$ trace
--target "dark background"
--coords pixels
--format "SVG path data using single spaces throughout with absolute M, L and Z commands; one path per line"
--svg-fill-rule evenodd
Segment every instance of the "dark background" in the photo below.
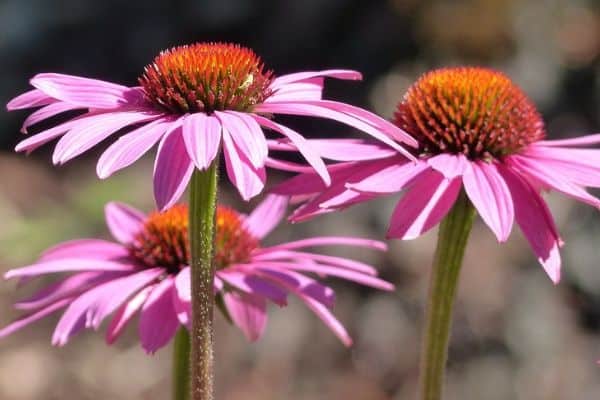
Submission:
M 226 0 L 166 1 L 0 0 L 0 104 L 28 88 L 27 80 L 38 72 L 60 72 L 134 85 L 142 69 L 163 48 L 198 41 L 233 41 L 253 48 L 276 74 L 328 68 L 352 68 L 364 73 L 364 82 L 327 81 L 326 97 L 370 108 L 388 118 L 409 84 L 428 69 L 451 65 L 486 65 L 506 72 L 530 95 L 544 116 L 550 138 L 600 132 L 600 4 L 594 0 L 367 1 L 353 0 L 259 1 Z M 545 276 L 517 229 L 508 243 L 500 246 L 483 226 L 477 225 L 469 246 L 460 287 L 451 349 L 447 399 L 597 399 L 600 388 L 600 311 L 599 220 L 598 212 L 552 194 L 548 199 L 564 239 L 564 280 L 555 288 Z M 339 293 L 336 313 L 355 338 L 356 346 L 348 351 L 298 302 L 283 310 L 273 310 L 265 338 L 256 344 L 247 344 L 241 334 L 218 318 L 218 393 L 220 399 L 414 399 L 422 310 L 435 233 L 411 242 L 391 242 L 387 256 L 349 250 L 337 253 L 378 264 L 384 277 L 398 284 L 394 294 L 383 294 L 346 284 L 334 284 Z M 59 241 L 82 236 L 106 236 L 101 214 L 104 203 L 115 198 L 148 210 L 152 207 L 150 175 L 152 156 L 104 182 L 95 179 L 94 162 L 103 147 L 61 168 L 50 167 L 50 145 L 28 157 L 11 153 L 20 138 L 19 127 L 28 112 L 0 113 L 0 270 L 31 262 L 43 248 Z M 0 399 L 165 399 L 169 393 L 169 348 L 152 357 L 144 355 L 135 339 L 135 328 L 115 346 L 107 348 L 100 333 L 86 332 L 63 349 L 49 347 L 54 320 L 49 319 L 0 342 Z M 283 226 L 269 239 L 272 243 L 318 234 L 344 234 L 382 238 L 396 198 L 389 198 L 294 227 Z M 295 128 L 318 135 L 349 134 L 348 129 L 336 124 L 302 118 L 288 119 Z M 13 282 L 0 285 L 0 324 L 5 324 L 15 316 L 9 305 L 18 298 Z M 222 200 L 245 209 L 224 179 Z M 284 175 L 269 174 L 271 183 Z

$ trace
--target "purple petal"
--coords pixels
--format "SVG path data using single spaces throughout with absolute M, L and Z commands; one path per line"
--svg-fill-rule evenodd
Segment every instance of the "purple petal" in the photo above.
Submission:
M 78 124 L 70 129 L 58 142 L 55 148 L 52 159 L 54 164 L 62 164 L 83 153 L 120 129 L 136 123 L 147 122 L 158 118 L 159 114 L 144 112 L 117 112 L 101 114 L 92 119 L 88 119 L 86 124 Z
M 38 133 L 18 143 L 14 150 L 17 152 L 22 152 L 24 151 L 28 154 L 44 144 L 64 134 L 71 129 L 84 126 L 91 122 L 95 121 L 96 118 L 102 115 L 88 113 L 79 117 Z
M 253 342 L 259 339 L 262 335 L 266 326 L 267 318 L 265 298 L 241 292 L 226 292 L 223 297 L 225 304 L 234 324 L 240 328 L 249 341 Z
M 543 267 L 550 278 L 555 284 L 559 282 L 560 276 L 561 261 L 559 251 L 562 242 L 560 238 L 551 214 L 546 204 L 539 194 L 525 180 L 520 177 L 513 171 L 501 165 L 499 169 L 507 184 L 512 194 L 514 200 L 515 216 L 517 222 Z
M 191 161 L 187 153 L 182 135 L 182 130 L 180 125 L 178 126 L 173 126 L 173 130 L 167 133 L 160 142 L 154 168 L 154 195 L 159 210 L 163 211 L 176 203 L 186 189 L 192 173 L 194 169 L 194 165 Z
M 281 289 L 280 287 L 253 274 L 253 269 L 249 268 L 245 270 L 242 265 L 237 268 L 229 268 L 218 271 L 217 274 L 220 279 L 239 290 L 249 294 L 258 295 L 266 298 L 281 306 L 285 306 L 287 303 L 287 292 Z
M 146 217 L 144 213 L 132 207 L 122 203 L 116 202 L 110 202 L 105 207 L 105 213 L 106 223 L 113 237 L 117 240 L 124 244 L 131 243 L 142 228 Z
M 266 196 L 264 200 L 259 204 L 245 220 L 244 223 L 246 227 L 252 235 L 259 239 L 263 238 L 267 235 L 277 226 L 284 216 L 287 208 L 288 200 L 286 196 L 274 195 L 271 194 Z
M 61 74 L 49 73 L 43 73 L 35 76 L 30 80 L 31 85 L 42 91 L 47 95 L 60 100 L 88 108 L 96 108 L 105 109 L 116 108 L 123 105 L 131 103 L 131 94 L 136 90 L 128 87 L 99 80 Z
M 140 318 L 139 327 L 140 340 L 143 348 L 147 353 L 152 354 L 167 344 L 174 335 L 180 325 L 174 309 L 172 299 L 174 287 L 173 282 L 173 278 L 168 277 L 156 285 L 152 291 L 143 306 Z
M 285 290 L 296 294 L 300 293 L 305 296 L 312 298 L 319 302 L 324 304 L 328 307 L 333 307 L 335 300 L 335 292 L 329 287 L 320 283 L 313 279 L 304 275 L 287 269 L 264 267 L 254 267 L 253 272 L 270 281 Z
M 217 155 L 220 147 L 221 139 L 221 124 L 217 118 L 212 116 L 208 116 L 202 113 L 195 113 L 185 118 L 183 122 L 183 137 L 188 154 L 191 159 L 198 169 L 203 170 L 207 169 L 213 161 Z
M 223 128 L 223 142 L 227 173 L 230 180 L 238 190 L 243 199 L 247 201 L 261 192 L 264 187 L 266 179 L 266 174 L 264 168 L 255 169 L 251 164 L 242 154 L 240 154 L 227 129 Z
M 43 92 L 37 89 L 33 89 L 22 94 L 14 98 L 7 103 L 6 107 L 9 112 L 15 110 L 43 106 L 57 101 Z
M 325 164 L 321 158 L 320 154 L 316 151 L 304 137 L 298 133 L 282 125 L 276 123 L 266 118 L 256 115 L 253 117 L 262 125 L 266 127 L 279 132 L 288 138 L 292 142 L 307 161 L 321 177 L 326 185 L 330 186 L 331 180 Z
M 117 310 L 108 327 L 106 333 L 105 340 L 108 345 L 113 344 L 118 338 L 128 323 L 142 306 L 145 302 L 155 285 L 148 286 L 139 291 L 135 296 L 125 303 Z
M 495 164 L 489 164 L 485 162 L 470 162 L 463 176 L 463 182 L 466 193 L 481 217 L 494 233 L 499 241 L 503 242 L 507 240 L 511 231 L 514 218 L 514 211 L 513 200 L 510 192 L 503 178 L 499 173 Z
M 64 259 L 84 259 L 93 260 L 97 259 L 104 260 L 115 260 L 129 256 L 128 250 L 122 245 L 97 239 L 78 239 L 59 244 L 43 252 L 38 262 L 43 262 Z
M 363 170 L 369 170 L 370 173 L 363 178 L 362 176 L 350 177 L 346 186 L 348 188 L 358 192 L 380 194 L 396 193 L 402 190 L 430 168 L 427 163 L 420 161 L 416 163 L 396 158 L 396 162 L 390 164 L 390 160 L 375 161 L 363 164 Z
M 99 159 L 96 170 L 99 178 L 104 179 L 110 176 L 117 171 L 122 169 L 132 164 L 140 158 L 149 150 L 153 147 L 169 128 L 173 122 L 166 119 L 159 119 L 142 126 L 120 137 L 105 150 Z
M 256 121 L 246 114 L 233 112 L 215 112 L 222 125 L 229 133 L 240 153 L 256 168 L 263 167 L 266 158 L 268 154 L 268 148 L 265 136 L 262 130 Z
M 133 265 L 119 262 L 100 260 L 72 258 L 66 258 L 40 262 L 24 267 L 7 271 L 4 275 L 5 279 L 11 279 L 17 277 L 25 277 L 41 275 L 51 273 L 81 271 L 131 271 L 135 269 Z
M 387 237 L 407 240 L 416 238 L 433 227 L 445 216 L 453 205 L 459 193 L 461 186 L 461 178 L 449 180 L 436 171 L 425 172 L 421 177 L 408 191 L 398 203 L 391 218 Z
M 31 126 L 41 121 L 67 111 L 73 110 L 78 108 L 78 106 L 63 102 L 56 102 L 47 105 L 29 115 L 24 122 L 21 129 L 21 133 L 27 133 L 27 129 Z
M 72 300 L 72 298 L 69 298 L 60 300 L 41 309 L 33 313 L 21 318 L 17 320 L 0 330 L 0 338 L 4 338 L 28 325 L 41 319 L 59 310 L 69 304 Z

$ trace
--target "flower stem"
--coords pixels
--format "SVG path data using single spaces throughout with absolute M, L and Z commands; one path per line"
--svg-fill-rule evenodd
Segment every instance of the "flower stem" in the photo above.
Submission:
M 213 325 L 213 311 L 214 299 L 213 284 L 215 271 L 213 262 L 216 202 L 218 178 L 218 159 L 215 159 L 207 170 L 202 171 L 197 169 L 192 174 L 190 189 L 190 228 L 192 311 L 191 349 L 191 384 L 192 400 L 214 400 L 213 380 L 214 376 L 214 368 L 213 345 L 214 340 Z
M 188 331 L 185 327 L 181 327 L 176 334 L 173 346 L 173 400 L 189 400 L 190 396 L 190 336 Z
M 468 238 L 475 215 L 475 210 L 465 194 L 461 193 L 452 209 L 442 222 L 439 229 L 437 246 L 432 271 L 426 315 L 426 324 L 422 350 L 420 374 L 420 400 L 440 400 L 442 397 L 445 369 L 447 358 L 453 306 L 460 270 Z

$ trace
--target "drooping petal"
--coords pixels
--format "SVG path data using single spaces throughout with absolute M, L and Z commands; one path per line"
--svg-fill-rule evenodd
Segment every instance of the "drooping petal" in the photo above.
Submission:
M 329 287 L 320 283 L 312 278 L 296 272 L 279 268 L 261 267 L 254 267 L 252 270 L 262 277 L 276 284 L 285 290 L 298 294 L 299 293 L 314 299 L 319 302 L 324 304 L 328 307 L 333 307 L 335 300 L 335 292 Z
M 524 180 L 508 168 L 500 165 L 499 169 L 507 184 L 514 200 L 515 214 L 516 220 L 532 248 L 549 277 L 555 284 L 559 282 L 561 262 L 559 251 L 562 242 L 560 238 L 551 214 L 546 204 L 539 194 Z
M 167 344 L 176 332 L 180 325 L 173 306 L 172 297 L 172 289 L 174 291 L 173 278 L 168 277 L 155 286 L 142 308 L 139 325 L 139 331 L 141 343 L 143 348 L 147 353 L 152 354 Z
M 263 126 L 281 133 L 291 141 L 302 155 L 321 177 L 326 185 L 330 185 L 331 180 L 325 164 L 318 153 L 302 135 L 282 125 L 276 123 L 266 118 L 256 115 L 253 117 Z
M 223 296 L 224 301 L 228 312 L 231 317 L 234 324 L 240 328 L 249 341 L 253 342 L 259 339 L 262 335 L 266 326 L 267 319 L 266 306 L 266 302 L 262 297 L 241 292 L 226 292 Z
M 349 178 L 346 187 L 358 192 L 383 194 L 396 193 L 402 190 L 430 168 L 426 163 L 420 161 L 416 163 L 408 161 L 396 160 L 398 162 L 385 162 L 382 159 L 380 163 L 375 162 L 372 164 L 379 164 L 381 168 L 363 177 L 354 176 Z
M 585 146 L 600 143 L 600 133 L 578 137 L 566 139 L 554 140 L 545 140 L 536 142 L 536 145 L 549 147 L 560 146 L 558 147 L 567 146 Z
M 509 237 L 514 219 L 514 209 L 512 196 L 504 180 L 497 170 L 496 164 L 489 164 L 485 162 L 470 162 L 467 168 L 463 175 L 463 182 L 465 191 L 481 217 L 494 233 L 500 242 L 506 241 Z
M 259 168 L 263 167 L 266 158 L 268 154 L 268 148 L 265 136 L 262 130 L 256 121 L 246 114 L 229 111 L 225 112 L 215 112 L 222 125 L 227 131 L 235 144 L 240 154 L 244 156 L 255 168 Z
M 427 164 L 437 171 L 441 173 L 445 178 L 452 179 L 456 177 L 462 176 L 464 172 L 468 169 L 470 163 L 464 155 L 460 154 L 439 154 L 427 159 Z
M 247 159 L 240 153 L 232 139 L 227 129 L 223 128 L 223 142 L 227 173 L 230 180 L 235 185 L 243 199 L 247 201 L 261 192 L 264 187 L 266 179 L 266 174 L 264 168 L 255 169 Z
M 131 271 L 135 268 L 131 264 L 112 261 L 75 258 L 62 258 L 39 262 L 28 266 L 10 270 L 4 274 L 5 279 L 11 279 L 17 277 L 25 277 L 41 275 L 51 273 L 82 271 Z
M 16 110 L 42 106 L 50 104 L 56 102 L 54 98 L 49 96 L 43 92 L 37 89 L 33 89 L 22 94 L 14 98 L 7 103 L 6 107 L 8 111 Z
M 52 158 L 54 164 L 63 164 L 81 154 L 99 143 L 118 130 L 133 124 L 152 121 L 158 118 L 160 115 L 152 112 L 116 112 L 101 114 L 92 119 L 89 119 L 86 124 L 78 124 L 70 129 L 57 143 Z
M 44 251 L 40 257 L 39 262 L 44 262 L 48 261 L 73 258 L 77 259 L 102 260 L 116 260 L 127 257 L 129 253 L 127 249 L 121 245 L 114 243 L 98 239 L 79 239 L 61 243 Z
M 30 314 L 15 321 L 0 330 L 0 338 L 4 338 L 13 333 L 32 323 L 37 321 L 63 308 L 69 304 L 72 300 L 72 298 L 66 298 L 58 301 Z
M 110 176 L 114 173 L 132 164 L 140 158 L 160 140 L 173 122 L 168 119 L 159 119 L 142 126 L 120 137 L 105 150 L 99 159 L 96 170 L 98 177 L 104 179 Z
M 390 221 L 390 226 L 387 234 L 387 238 L 412 239 L 416 238 L 433 227 L 445 216 L 453 205 L 459 193 L 461 186 L 461 178 L 449 180 L 436 171 L 430 171 L 423 174 L 419 180 L 414 184 L 397 204 Z
M 386 251 L 387 247 L 386 243 L 376 240 L 351 237 L 329 236 L 318 236 L 320 237 L 315 237 L 288 242 L 269 247 L 263 247 L 258 250 L 258 254 L 266 253 L 277 250 L 290 250 L 308 247 L 320 246 L 341 245 L 363 247 L 382 251 Z
M 258 295 L 266 298 L 281 306 L 287 305 L 287 293 L 279 287 L 253 274 L 251 266 L 244 265 L 234 268 L 228 268 L 217 272 L 217 276 L 223 281 L 239 290 L 249 294 Z
M 317 77 L 327 77 L 346 80 L 362 80 L 362 74 L 358 71 L 338 69 L 331 69 L 333 70 L 310 71 L 288 74 L 280 76 L 273 80 L 270 86 L 271 89 L 275 90 L 290 83 L 304 81 Z
M 324 77 L 313 77 L 307 79 L 275 86 L 274 89 L 272 84 L 273 93 L 264 101 L 267 102 L 289 101 L 300 100 L 320 100 L 322 97 L 324 82 Z
M 40 132 L 26 139 L 19 142 L 15 147 L 15 152 L 22 152 L 24 151 L 28 154 L 44 144 L 55 139 L 64 134 L 71 129 L 82 127 L 91 122 L 95 121 L 97 117 L 101 117 L 102 114 L 92 113 L 88 113 L 46 130 Z
M 332 265 L 338 268 L 347 269 L 369 275 L 376 275 L 377 271 L 370 265 L 354 260 L 341 257 L 327 255 L 323 254 L 303 252 L 290 250 L 270 250 L 255 255 L 253 259 L 258 262 L 274 260 L 277 261 L 286 261 L 293 260 L 294 262 L 301 261 L 306 261 L 317 262 Z
M 245 226 L 255 238 L 262 239 L 267 235 L 277 226 L 284 216 L 287 208 L 288 200 L 286 196 L 276 195 L 271 194 L 266 196 L 264 200 L 260 203 L 244 221 Z
M 142 229 L 146 214 L 126 204 L 117 202 L 110 202 L 105 207 L 105 217 L 107 226 L 114 238 L 122 243 L 127 244 L 132 242 L 134 238 L 140 231 Z
M 201 113 L 195 113 L 185 118 L 183 122 L 183 137 L 188 154 L 190 158 L 198 169 L 203 170 L 207 169 L 213 161 L 217 155 L 220 147 L 221 139 L 221 124 L 218 118 Z
M 31 85 L 35 87 L 47 95 L 63 101 L 89 108 L 110 109 L 125 105 L 139 105 L 141 93 L 136 89 L 99 80 L 61 74 L 51 73 L 43 73 L 35 76 L 30 80 Z
M 318 152 L 323 158 L 335 161 L 360 161 L 380 159 L 391 157 L 397 154 L 394 150 L 380 143 L 373 141 L 368 141 L 356 139 L 309 139 L 308 141 L 311 146 L 317 149 Z
M 30 114 L 26 119 L 23 124 L 21 130 L 22 133 L 27 133 L 27 129 L 31 126 L 41 121 L 67 111 L 73 110 L 78 108 L 78 106 L 63 102 L 54 102 L 56 103 L 51 103 Z
M 144 304 L 150 293 L 154 289 L 154 285 L 145 287 L 141 290 L 132 298 L 125 303 L 117 310 L 108 327 L 106 333 L 105 340 L 108 345 L 113 344 L 121 334 L 128 323 L 142 306 Z
M 154 185 L 154 194 L 158 209 L 162 211 L 172 206 L 181 196 L 185 190 L 193 172 L 194 166 L 187 153 L 182 134 L 181 126 L 179 125 L 165 135 L 159 145 L 154 167 L 154 174 L 153 179 Z

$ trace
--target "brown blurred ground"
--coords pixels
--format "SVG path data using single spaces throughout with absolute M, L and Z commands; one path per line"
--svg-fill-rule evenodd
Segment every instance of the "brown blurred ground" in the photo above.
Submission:
M 274 48 L 267 58 L 289 68 L 347 66 L 365 70 L 368 80 L 345 93 L 339 84 L 332 85 L 339 99 L 361 103 L 388 117 L 407 86 L 420 73 L 434 66 L 473 63 L 489 65 L 506 71 L 529 93 L 546 117 L 550 137 L 598 132 L 600 113 L 600 17 L 594 1 L 485 0 L 481 1 L 401 1 L 375 2 L 361 18 L 346 10 L 356 2 L 333 1 L 268 4 L 273 19 L 256 40 L 260 49 Z M 488 230 L 478 223 L 469 244 L 460 286 L 451 347 L 446 399 L 595 400 L 600 394 L 600 369 L 595 363 L 600 357 L 600 217 L 596 211 L 553 194 L 548 199 L 566 244 L 563 251 L 564 279 L 556 288 L 548 280 L 516 228 L 509 242 L 500 246 Z M 348 350 L 307 310 L 294 300 L 285 310 L 272 308 L 266 336 L 256 344 L 248 344 L 239 332 L 217 317 L 217 398 L 228 400 L 413 399 L 415 390 L 422 310 L 435 237 L 435 232 L 412 242 L 390 242 L 390 253 L 330 250 L 376 264 L 385 278 L 397 283 L 397 291 L 390 295 L 334 282 L 338 297 L 335 313 L 355 337 L 356 346 Z M 108 200 L 121 200 L 151 210 L 151 157 L 104 182 L 95 179 L 94 162 L 99 152 L 60 168 L 50 167 L 48 149 L 29 158 L 9 152 L 17 140 L 17 125 L 25 113 L 0 116 L 6 150 L 0 153 L 0 271 L 30 263 L 44 247 L 75 237 L 107 236 L 102 219 L 102 207 Z M 167 399 L 170 393 L 170 348 L 166 348 L 153 357 L 146 356 L 137 344 L 135 326 L 113 347 L 105 346 L 101 332 L 84 332 L 63 349 L 50 347 L 50 336 L 57 318 L 50 318 L 0 342 L 0 400 Z M 2 102 L 23 88 L 30 74 L 51 68 L 58 72 L 76 72 L 100 77 L 88 49 L 70 49 L 72 59 L 52 62 L 32 71 L 18 64 L 33 46 L 11 22 L 15 15 L 31 24 L 44 10 L 40 2 L 28 9 L 15 0 L 0 1 L 0 50 L 7 74 L 0 83 Z M 320 234 L 340 234 L 382 238 L 397 196 L 299 225 L 282 225 L 268 240 L 272 243 Z M 306 60 L 297 66 L 285 64 L 284 57 L 302 58 L 267 34 L 299 40 L 281 24 L 287 17 L 292 25 L 298 20 L 332 26 L 341 32 L 307 32 Z M 25 294 L 11 282 L 0 285 L 0 325 L 4 325 L 17 315 L 10 304 Z M 159 30 L 175 29 L 173 20 L 154 20 L 156 46 L 138 38 L 151 55 L 163 41 L 189 39 L 194 31 L 168 35 Z M 64 2 L 75 15 L 54 24 L 67 31 L 99 10 L 84 2 L 73 12 L 74 2 Z M 235 0 L 221 1 L 239 14 L 214 14 L 234 25 L 254 15 Z M 223 179 L 223 201 L 246 209 Z M 211 38 L 237 38 L 237 30 L 224 32 L 213 26 Z M 302 130 L 324 133 L 322 125 L 303 122 Z M 179 9 L 197 12 L 197 6 L 185 1 L 176 4 Z M 337 38 L 321 44 L 319 38 L 328 34 Z M 388 35 L 377 26 L 398 28 Z M 217 4 L 209 0 L 204 17 Z M 359 37 L 362 53 L 351 40 Z M 398 56 L 388 55 L 394 48 L 397 39 Z M 124 62 L 135 75 L 131 59 Z M 271 183 L 284 176 L 270 174 Z M 111 76 L 123 76 L 127 69 Z

